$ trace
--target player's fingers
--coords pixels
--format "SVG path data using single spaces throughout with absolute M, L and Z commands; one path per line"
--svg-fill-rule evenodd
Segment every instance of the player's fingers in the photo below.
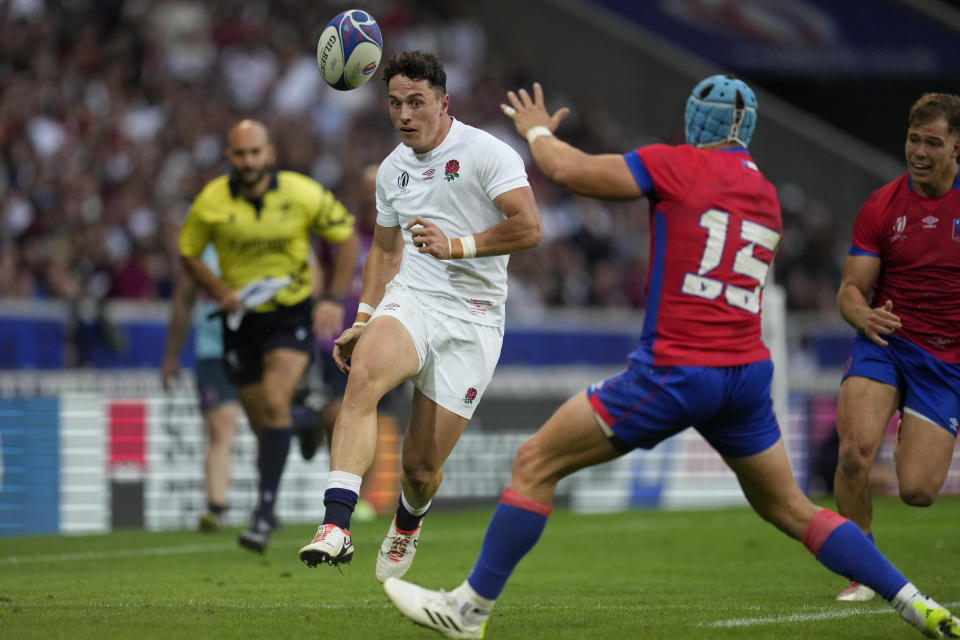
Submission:
M 426 226 L 427 221 L 420 216 L 417 216 L 405 226 L 405 229 L 410 229 L 417 225 Z
M 550 120 L 555 131 L 561 121 L 570 113 L 570 109 L 566 107 L 562 107 L 555 112 Z
M 898 317 L 891 314 L 878 314 L 876 318 L 876 324 L 881 327 L 888 330 L 890 332 L 901 327 L 901 323 Z
M 518 93 L 521 103 L 524 107 L 528 107 L 532 105 L 532 100 L 529 94 L 525 89 L 521 88 Z
M 333 358 L 336 365 L 343 373 L 348 373 L 349 367 L 347 360 L 348 356 L 344 352 L 344 348 L 339 344 L 335 344 L 333 351 Z
M 534 104 L 539 106 L 543 106 L 544 102 L 544 96 L 542 87 L 539 82 L 534 82 L 533 86 L 534 100 Z
M 519 109 L 523 106 L 516 93 L 512 90 L 507 92 L 507 98 L 511 106 L 515 109 Z
M 512 119 L 516 114 L 516 109 L 508 105 L 501 103 L 500 106 L 501 109 L 504 114 Z

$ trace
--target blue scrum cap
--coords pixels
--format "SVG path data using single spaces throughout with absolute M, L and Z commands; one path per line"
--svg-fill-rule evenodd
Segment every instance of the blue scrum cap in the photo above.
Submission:
M 701 146 L 721 142 L 736 142 L 747 147 L 755 129 L 757 114 L 757 100 L 753 92 L 746 83 L 730 75 L 721 75 L 709 76 L 697 84 L 693 89 L 686 103 L 685 116 L 685 135 L 687 144 Z

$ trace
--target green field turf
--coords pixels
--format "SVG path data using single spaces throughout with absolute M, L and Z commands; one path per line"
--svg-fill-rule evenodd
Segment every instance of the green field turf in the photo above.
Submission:
M 845 582 L 821 568 L 808 552 L 745 509 L 687 512 L 636 512 L 591 516 L 556 510 L 540 543 L 522 562 L 495 609 L 487 630 L 487 638 L 678 638 L 875 639 L 920 637 L 881 600 L 854 604 L 835 603 L 832 598 Z M 395 639 L 440 637 L 405 620 L 391 606 L 374 577 L 374 555 L 388 524 L 387 518 L 354 525 L 355 561 L 340 573 L 328 565 L 308 570 L 297 559 L 297 549 L 310 540 L 315 526 L 287 524 L 262 557 L 236 547 L 236 530 L 221 533 L 124 531 L 100 536 L 0 539 L 0 638 L 100 638 L 268 638 Z M 875 510 L 879 545 L 907 576 L 936 599 L 960 608 L 960 498 L 942 498 L 930 509 L 909 508 L 894 500 L 878 500 Z M 406 577 L 426 587 L 452 589 L 468 574 L 479 548 L 490 510 L 454 512 L 438 510 L 426 520 L 417 561 Z

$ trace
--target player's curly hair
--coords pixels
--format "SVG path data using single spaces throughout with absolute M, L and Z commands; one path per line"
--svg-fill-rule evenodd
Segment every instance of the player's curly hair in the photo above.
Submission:
M 925 125 L 942 118 L 947 121 L 949 133 L 956 135 L 960 134 L 960 96 L 943 93 L 924 93 L 910 109 L 908 121 L 910 127 Z
M 442 95 L 446 93 L 446 73 L 442 64 L 437 56 L 432 53 L 416 50 L 397 53 L 390 57 L 383 67 L 383 79 L 388 86 L 391 78 L 398 75 L 402 75 L 413 80 L 427 80 L 430 87 Z

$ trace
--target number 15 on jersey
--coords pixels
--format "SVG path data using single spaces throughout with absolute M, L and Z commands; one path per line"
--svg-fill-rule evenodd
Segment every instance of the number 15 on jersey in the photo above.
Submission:
M 716 299 L 723 293 L 727 304 L 755 314 L 760 311 L 760 294 L 771 262 L 762 260 L 753 255 L 756 244 L 768 249 L 772 255 L 780 239 L 778 232 L 748 220 L 741 220 L 739 238 L 747 243 L 735 255 L 732 272 L 754 279 L 758 283 L 751 289 L 737 286 L 708 275 L 720 266 L 730 229 L 730 214 L 717 209 L 709 209 L 701 215 L 699 225 L 707 229 L 708 234 L 697 272 L 685 274 L 682 287 L 684 293 L 710 300 Z

